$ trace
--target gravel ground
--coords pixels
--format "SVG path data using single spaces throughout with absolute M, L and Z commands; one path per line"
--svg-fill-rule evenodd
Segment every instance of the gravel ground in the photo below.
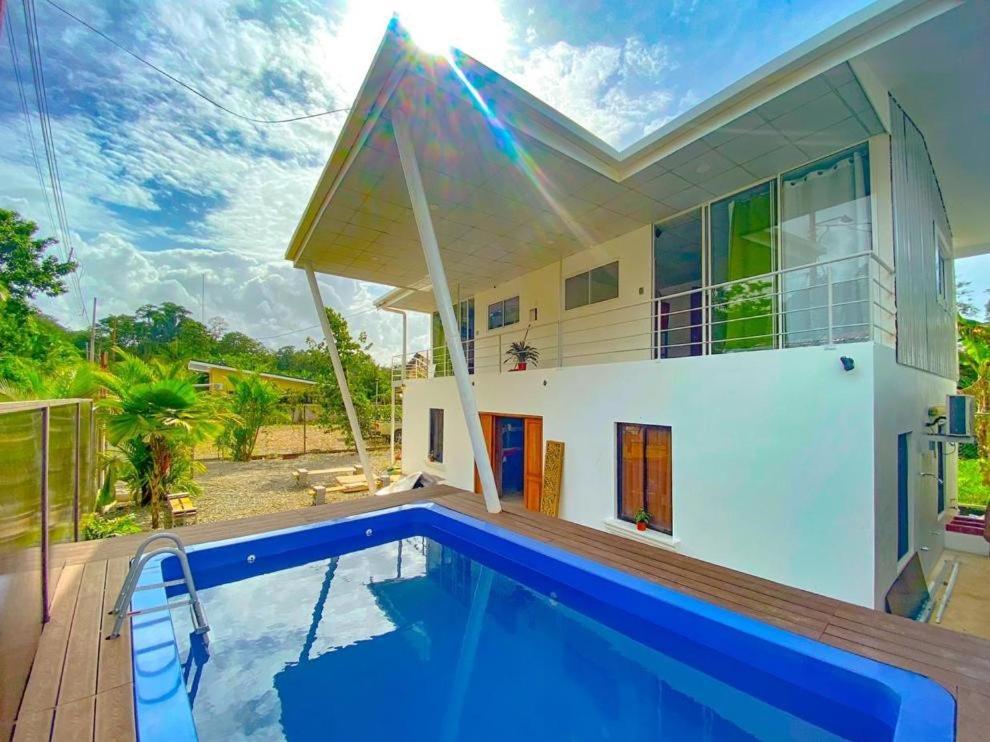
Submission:
M 311 506 L 311 498 L 306 487 L 297 486 L 292 475 L 293 469 L 306 468 L 312 470 L 358 464 L 356 451 L 331 454 L 308 454 L 291 460 L 264 459 L 247 462 L 217 461 L 204 461 L 207 471 L 196 478 L 204 491 L 194 499 L 197 509 L 197 523 L 205 523 L 223 521 L 253 515 L 279 512 Z M 388 465 L 389 452 L 387 448 L 369 450 L 373 468 L 382 472 Z M 124 508 L 118 514 L 133 513 L 143 529 L 150 530 L 150 508 Z M 365 497 L 367 493 L 327 493 L 327 503 Z
M 306 487 L 297 486 L 291 472 L 296 468 L 318 469 L 357 464 L 358 458 L 355 452 L 332 454 L 308 454 L 292 460 L 271 459 L 246 462 L 214 461 L 206 462 L 207 472 L 197 478 L 204 492 L 195 499 L 198 523 L 223 521 L 245 516 L 278 512 L 311 506 L 311 498 Z M 378 472 L 388 466 L 388 449 L 369 451 L 373 466 Z M 327 493 L 327 502 L 365 497 L 368 493 L 336 494 Z

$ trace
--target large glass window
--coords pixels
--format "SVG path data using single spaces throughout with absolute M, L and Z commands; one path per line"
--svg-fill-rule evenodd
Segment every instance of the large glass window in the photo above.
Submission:
M 488 329 L 491 330 L 518 323 L 520 318 L 520 308 L 519 297 L 515 296 L 489 305 L 488 310 Z
M 824 344 L 831 339 L 834 343 L 869 339 L 870 309 L 869 258 L 837 260 L 872 251 L 872 229 L 868 148 L 864 144 L 785 174 L 781 178 L 780 235 L 782 268 L 808 267 L 782 274 L 782 297 L 785 346 Z M 829 303 L 832 307 L 830 323 Z
M 633 522 L 642 510 L 651 516 L 647 527 L 672 535 L 672 481 L 671 458 L 671 427 L 662 426 L 619 423 L 617 427 L 617 496 L 617 514 L 620 519 Z
M 655 344 L 659 357 L 668 358 L 701 355 L 703 348 L 702 282 L 703 278 L 702 237 L 703 221 L 700 209 L 658 225 L 654 230 L 654 292 L 657 299 Z
M 613 299 L 618 297 L 619 263 L 616 261 L 611 263 L 571 277 L 565 280 L 565 309 L 569 310 L 590 304 Z
M 774 347 L 775 319 L 775 281 L 769 278 L 747 281 L 743 279 L 769 273 L 775 269 L 773 232 L 774 212 L 773 183 L 766 182 L 714 203 L 710 206 L 710 236 L 711 284 L 716 287 L 711 292 L 711 353 L 718 353 Z

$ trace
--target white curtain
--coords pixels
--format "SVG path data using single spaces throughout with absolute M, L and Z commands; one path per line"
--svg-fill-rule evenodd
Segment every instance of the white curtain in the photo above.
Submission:
M 872 233 L 867 150 L 865 146 L 826 159 L 782 178 L 780 231 L 782 267 L 799 269 L 784 275 L 782 282 L 785 345 L 819 344 L 826 341 L 828 333 L 827 284 L 830 270 L 833 289 L 833 336 L 840 341 L 867 339 L 869 328 L 869 259 L 860 258 L 833 263 L 828 268 L 820 263 L 867 252 L 872 249 Z

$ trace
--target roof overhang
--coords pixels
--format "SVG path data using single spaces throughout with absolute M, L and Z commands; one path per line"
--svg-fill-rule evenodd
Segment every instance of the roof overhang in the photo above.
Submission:
M 237 374 L 250 375 L 255 375 L 267 379 L 301 384 L 315 386 L 317 382 L 306 379 L 265 372 L 258 372 L 231 367 L 219 364 L 190 360 L 187 365 L 187 370 L 203 373 L 208 373 L 214 370 Z
M 436 56 L 421 51 L 396 21 L 392 21 L 285 256 L 297 265 L 310 265 L 318 271 L 397 287 L 377 304 L 421 311 L 433 309 L 432 293 L 391 129 L 391 116 L 400 111 L 409 123 L 450 284 L 465 297 L 598 244 L 883 131 L 887 104 L 852 71 L 864 59 L 883 84 L 916 33 L 925 33 L 933 18 L 955 33 L 963 0 L 882 0 L 861 11 L 777 59 L 621 152 L 464 53 Z M 909 97 L 909 80 L 894 80 L 900 93 Z M 946 189 L 966 200 L 971 194 L 955 187 Z M 964 105 L 942 116 L 966 116 Z M 952 65 L 951 55 L 943 53 L 939 64 Z M 951 220 L 955 218 L 952 197 L 948 199 Z

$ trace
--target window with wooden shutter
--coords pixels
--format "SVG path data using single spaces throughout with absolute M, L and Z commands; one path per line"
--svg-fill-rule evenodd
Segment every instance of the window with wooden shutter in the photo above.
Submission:
M 672 535 L 672 482 L 671 459 L 671 428 L 662 426 L 619 423 L 617 427 L 617 457 L 618 461 L 617 484 L 617 512 L 620 519 L 633 522 L 639 510 L 645 510 L 652 516 L 648 528 Z

